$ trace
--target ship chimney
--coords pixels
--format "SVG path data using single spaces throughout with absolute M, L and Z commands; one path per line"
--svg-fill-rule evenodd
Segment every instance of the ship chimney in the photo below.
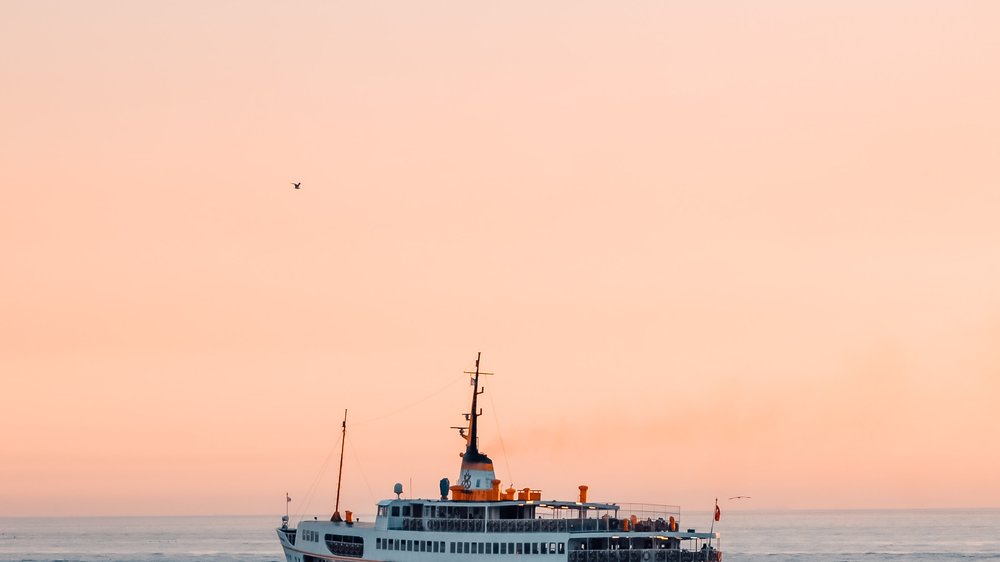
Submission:
M 587 503 L 587 494 L 589 487 L 586 485 L 580 485 L 579 488 L 580 493 L 579 494 L 579 503 Z

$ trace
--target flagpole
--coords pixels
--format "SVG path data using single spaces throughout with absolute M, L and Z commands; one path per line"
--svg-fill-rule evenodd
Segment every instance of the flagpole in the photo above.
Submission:
M 710 529 L 710 533 L 714 532 L 714 523 L 716 520 L 716 515 L 718 512 L 718 500 L 716 497 L 715 504 L 715 508 L 713 511 L 712 519 Z
M 720 512 L 718 504 L 718 497 L 715 500 L 715 508 L 714 508 L 712 520 L 710 528 L 710 536 L 708 540 L 709 546 L 709 551 L 711 551 L 712 539 L 713 534 L 714 536 L 714 523 L 720 519 Z
M 287 529 L 289 520 L 289 506 L 291 499 L 289 494 L 286 490 L 286 514 L 282 520 L 282 530 Z

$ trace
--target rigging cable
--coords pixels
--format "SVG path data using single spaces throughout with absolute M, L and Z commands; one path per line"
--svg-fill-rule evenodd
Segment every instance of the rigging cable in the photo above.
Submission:
M 357 426 L 385 419 L 396 415 L 412 408 L 439 394 L 466 377 L 463 372 L 462 377 L 450 380 L 442 386 L 415 401 L 411 402 L 385 414 L 371 418 L 358 422 L 354 422 L 353 426 Z
M 378 501 L 375 497 L 369 482 L 366 476 L 361 462 L 360 457 L 357 452 L 353 445 L 353 440 L 351 443 L 352 454 L 353 454 L 358 467 L 358 472 L 360 473 L 368 491 L 372 505 L 376 505 Z
M 308 509 L 313 497 L 326 470 L 343 436 L 340 436 L 334 444 L 320 468 L 319 471 L 307 490 L 302 510 L 295 513 L 295 517 L 300 523 Z
M 494 413 L 493 416 L 496 425 L 498 438 L 500 442 L 505 463 L 507 467 L 509 480 L 512 484 L 514 480 L 512 472 L 510 468 L 509 458 L 507 454 L 499 424 L 499 417 L 497 414 L 497 409 L 492 397 L 493 393 L 489 393 L 491 403 L 491 407 Z

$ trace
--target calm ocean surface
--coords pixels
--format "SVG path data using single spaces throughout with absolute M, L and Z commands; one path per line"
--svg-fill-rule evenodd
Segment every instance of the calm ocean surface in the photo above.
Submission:
M 924 510 L 918 511 L 868 510 L 864 511 L 821 511 L 725 512 L 717 528 L 722 534 L 726 562 L 844 562 L 885 560 L 898 561 L 1000 561 L 1000 510 Z M 0 561 L 159 562 L 223 561 L 276 562 L 283 560 L 273 529 L 281 517 L 219 517 L 35 518 L 0 518 Z M 682 527 L 708 528 L 711 514 L 688 512 L 682 516 Z

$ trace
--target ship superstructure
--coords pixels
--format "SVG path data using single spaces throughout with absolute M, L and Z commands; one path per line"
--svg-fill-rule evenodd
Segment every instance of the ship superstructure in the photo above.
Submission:
M 529 488 L 501 490 L 501 481 L 496 478 L 491 458 L 478 450 L 478 396 L 485 391 L 479 384 L 481 374 L 477 355 L 475 371 L 467 373 L 472 377 L 473 393 L 466 426 L 457 428 L 466 441 L 457 485 L 442 479 L 440 499 L 400 499 L 401 485 L 396 485 L 397 498 L 378 502 L 375 522 L 356 522 L 349 510 L 342 519 L 338 509 L 330 521 L 302 520 L 296 529 L 288 526 L 287 515 L 277 533 L 288 562 L 369 561 L 418 562 L 442 561 L 465 562 L 496 562 L 520 560 L 583 562 L 669 562 L 722 561 L 718 533 L 679 529 L 680 509 L 676 506 L 588 502 L 588 487 L 581 484 L 576 501 L 543 500 L 541 491 Z

